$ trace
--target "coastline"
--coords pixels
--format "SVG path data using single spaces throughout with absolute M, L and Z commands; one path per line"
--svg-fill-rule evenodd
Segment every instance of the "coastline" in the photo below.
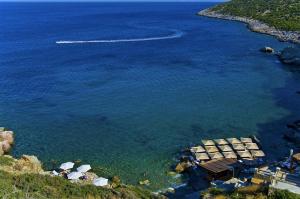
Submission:
M 120 178 L 116 176 L 112 177 L 107 185 L 94 185 L 93 180 L 97 178 L 100 179 L 94 171 L 86 171 L 85 173 L 86 179 L 73 179 L 71 180 L 62 176 L 53 174 L 53 171 L 44 170 L 42 162 L 34 155 L 22 155 L 19 159 L 8 154 L 4 155 L 0 155 L 0 186 L 1 190 L 0 194 L 0 198 L 77 198 L 112 198 L 116 199 L 120 198 L 129 199 L 137 199 L 141 198 L 148 199 L 166 199 L 166 197 L 160 193 L 154 193 L 143 187 L 125 184 L 121 182 Z
M 298 44 L 300 44 L 300 32 L 290 31 L 285 31 L 279 30 L 274 27 L 272 27 L 260 21 L 244 17 L 234 16 L 222 14 L 218 12 L 210 10 L 212 9 L 210 8 L 202 10 L 196 14 L 200 15 L 198 16 L 203 16 L 212 18 L 216 18 L 226 20 L 237 21 L 245 23 L 251 31 L 259 33 L 264 34 L 270 35 L 276 37 L 279 41 L 286 42 L 292 42 Z
M 136 186 L 122 183 L 119 176 L 112 176 L 108 179 L 98 176 L 89 164 L 83 164 L 79 161 L 69 162 L 64 163 L 54 169 L 49 170 L 45 170 L 41 161 L 34 155 L 23 155 L 19 158 L 15 157 L 10 154 L 12 148 L 14 144 L 14 132 L 0 126 L 0 198 L 84 198 L 89 198 L 93 196 L 92 198 L 129 198 L 136 199 L 140 198 L 151 199 L 165 199 L 166 197 L 160 193 L 155 193 L 141 186 Z M 97 184 L 100 179 L 103 182 Z M 140 183 L 140 185 L 147 185 L 149 184 L 144 184 Z M 75 170 L 74 166 L 78 168 Z

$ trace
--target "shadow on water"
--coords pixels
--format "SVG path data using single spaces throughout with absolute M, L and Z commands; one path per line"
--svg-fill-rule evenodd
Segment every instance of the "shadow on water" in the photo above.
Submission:
M 268 160 L 273 161 L 278 160 L 289 155 L 289 150 L 294 149 L 295 153 L 299 151 L 299 147 L 287 141 L 282 137 L 287 130 L 287 124 L 295 121 L 300 119 L 300 93 L 299 95 L 300 88 L 299 84 L 300 78 L 300 69 L 294 68 L 289 66 L 283 65 L 284 69 L 290 74 L 290 78 L 286 80 L 284 85 L 280 88 L 277 88 L 272 91 L 273 96 L 276 106 L 283 108 L 288 111 L 289 111 L 289 115 L 281 118 L 278 120 L 274 120 L 270 119 L 270 121 L 265 123 L 261 123 L 257 124 L 257 136 L 261 142 L 263 149 L 266 153 Z M 202 192 L 198 190 L 204 190 L 209 186 L 208 182 L 203 178 L 204 174 L 200 171 L 195 171 L 189 176 L 189 180 L 187 182 L 187 186 L 183 186 L 177 189 L 175 193 L 171 193 L 167 195 L 169 198 L 174 199 L 184 198 L 195 199 L 200 197 L 201 193 Z M 195 133 L 202 129 L 200 125 L 194 124 L 191 126 L 191 130 Z M 206 133 L 209 134 L 215 132 L 213 130 Z
M 263 148 L 270 160 L 274 160 L 288 155 L 291 148 L 295 149 L 297 147 L 283 139 L 283 135 L 287 130 L 286 125 L 299 119 L 300 117 L 300 96 L 298 92 L 300 88 L 299 84 L 300 76 L 300 70 L 284 65 L 283 67 L 291 74 L 291 78 L 287 79 L 284 86 L 273 90 L 273 98 L 277 106 L 289 111 L 289 115 L 278 120 L 273 120 L 266 123 L 262 123 L 257 125 L 258 129 L 258 136 L 261 141 Z

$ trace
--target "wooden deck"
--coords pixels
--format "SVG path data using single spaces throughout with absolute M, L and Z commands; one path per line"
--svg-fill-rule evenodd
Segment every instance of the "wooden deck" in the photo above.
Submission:
M 235 159 L 231 159 L 221 158 L 223 159 L 219 159 L 211 160 L 207 162 L 199 164 L 199 166 L 210 172 L 215 173 L 220 173 L 225 171 L 230 170 L 233 168 L 230 166 L 234 164 L 238 161 Z

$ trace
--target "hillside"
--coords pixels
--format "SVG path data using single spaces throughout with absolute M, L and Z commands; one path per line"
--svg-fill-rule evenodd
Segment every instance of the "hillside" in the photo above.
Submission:
M 47 172 L 42 169 L 40 161 L 33 156 L 24 156 L 20 159 L 15 159 L 10 156 L 0 156 L 0 198 L 14 199 L 19 198 L 23 198 L 42 199 L 46 198 L 55 199 L 60 198 L 81 199 L 85 198 L 94 199 L 141 199 L 139 198 L 148 199 L 162 199 L 166 197 L 153 194 L 147 190 L 138 187 L 120 184 L 114 186 L 114 188 L 107 188 L 97 187 L 90 184 L 85 184 L 73 183 L 61 177 L 50 176 Z
M 277 29 L 288 31 L 300 31 L 300 0 L 234 0 L 218 5 L 211 10 L 216 11 L 223 14 L 250 18 L 258 20 L 276 28 Z

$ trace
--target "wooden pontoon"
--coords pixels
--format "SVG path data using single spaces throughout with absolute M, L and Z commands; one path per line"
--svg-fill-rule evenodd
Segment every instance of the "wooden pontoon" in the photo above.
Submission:
M 240 139 L 236 138 L 214 139 L 205 139 L 200 141 L 203 143 L 190 148 L 190 151 L 197 161 L 204 162 L 211 160 L 223 158 L 230 159 L 237 159 L 245 161 L 251 161 L 265 157 L 264 152 L 260 148 L 260 146 L 255 137 L 241 137 Z M 299 163 L 300 161 L 300 153 L 299 155 Z
M 210 180 L 216 180 L 218 179 L 223 180 L 227 180 L 233 177 L 234 174 L 237 167 L 238 168 L 239 167 L 237 163 L 237 160 L 224 158 L 222 159 L 211 160 L 205 163 L 201 163 L 199 166 L 204 169 L 207 173 L 208 174 L 207 178 Z

